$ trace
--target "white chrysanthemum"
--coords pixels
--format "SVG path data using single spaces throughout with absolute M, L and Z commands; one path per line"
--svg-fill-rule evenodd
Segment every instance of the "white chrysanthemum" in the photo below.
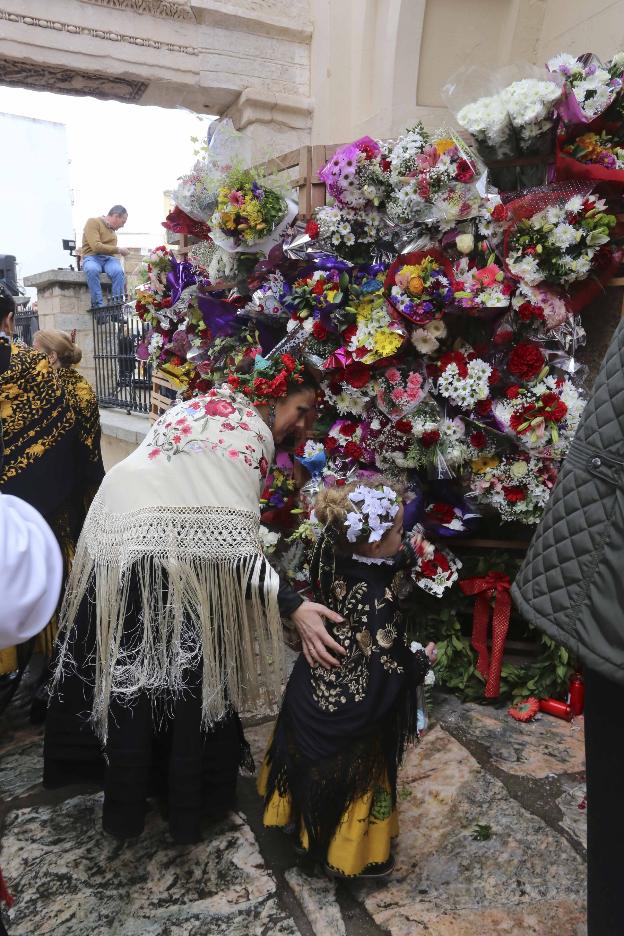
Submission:
M 522 255 L 519 253 L 511 252 L 508 257 L 507 261 L 509 268 L 513 274 L 531 286 L 535 286 L 543 280 L 543 275 L 539 267 L 539 263 L 536 257 L 528 255 Z
M 577 64 L 576 58 L 568 53 L 561 53 L 554 56 L 547 61 L 547 68 L 552 72 L 561 70 L 562 66 L 567 69 L 573 69 Z
M 439 341 L 434 337 L 424 328 L 419 328 L 414 330 L 411 337 L 412 344 L 420 354 L 426 355 L 431 354 L 439 348 Z
M 435 319 L 425 325 L 425 331 L 430 335 L 437 339 L 443 339 L 447 333 L 447 329 L 445 323 L 440 319 Z
M 557 247 L 564 250 L 577 243 L 582 238 L 582 233 L 579 229 L 568 223 L 562 222 L 555 227 L 549 234 L 549 240 Z

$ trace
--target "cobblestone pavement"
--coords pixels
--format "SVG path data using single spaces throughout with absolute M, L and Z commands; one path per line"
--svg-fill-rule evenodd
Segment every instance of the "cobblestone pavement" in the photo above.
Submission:
M 173 846 L 157 809 L 150 814 L 143 837 L 121 844 L 101 831 L 101 792 L 85 785 L 49 792 L 41 787 L 42 731 L 29 725 L 24 712 L 16 702 L 0 724 L 0 863 L 16 899 L 8 925 L 10 936 L 262 936 L 375 936 L 386 932 L 398 936 L 490 936 L 497 935 L 582 936 L 585 932 L 585 831 L 582 718 L 571 724 L 546 716 L 527 724 L 516 723 L 501 709 L 461 703 L 447 695 L 436 696 L 431 729 L 419 745 L 408 753 L 399 781 L 401 832 L 396 851 L 396 871 L 386 883 L 331 882 L 316 869 L 299 865 L 286 835 L 261 828 L 261 809 L 252 778 L 240 778 L 238 811 L 221 823 L 207 827 L 203 843 L 190 847 Z M 266 722 L 247 728 L 257 764 L 261 761 L 272 723 Z

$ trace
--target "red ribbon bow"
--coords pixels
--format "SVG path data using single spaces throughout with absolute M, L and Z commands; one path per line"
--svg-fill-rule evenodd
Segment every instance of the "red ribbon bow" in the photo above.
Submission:
M 509 626 L 511 603 L 510 591 L 511 583 L 509 577 L 502 573 L 491 571 L 484 577 L 475 577 L 458 582 L 459 586 L 465 595 L 476 596 L 473 617 L 472 645 L 478 655 L 477 670 L 486 679 L 485 698 L 494 698 L 499 695 L 502 663 L 505 641 Z M 487 642 L 490 602 L 490 598 L 494 598 L 492 618 L 492 651 L 489 657 Z

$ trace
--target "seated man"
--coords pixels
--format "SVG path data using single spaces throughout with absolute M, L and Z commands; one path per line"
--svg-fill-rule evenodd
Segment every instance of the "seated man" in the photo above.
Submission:
M 121 298 L 124 294 L 125 276 L 123 266 L 116 255 L 126 256 L 128 252 L 125 248 L 118 248 L 116 231 L 125 225 L 128 216 L 125 208 L 120 205 L 114 205 L 106 216 L 88 219 L 84 229 L 81 253 L 83 260 L 83 269 L 86 275 L 93 306 L 103 306 L 103 301 L 100 280 L 100 273 L 106 273 L 112 281 L 112 300 Z

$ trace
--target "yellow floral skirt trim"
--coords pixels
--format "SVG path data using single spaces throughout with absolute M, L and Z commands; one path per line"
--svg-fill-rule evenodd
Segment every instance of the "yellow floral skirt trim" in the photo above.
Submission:
M 390 858 L 391 842 L 399 833 L 397 809 L 393 808 L 390 787 L 386 779 L 384 786 L 369 790 L 346 810 L 330 843 L 325 861 L 330 868 L 346 876 L 358 875 L 369 865 L 381 864 Z M 293 823 L 291 796 L 282 796 L 277 789 L 265 807 L 263 822 L 265 827 L 283 828 Z M 265 760 L 260 770 L 257 782 L 258 791 L 262 797 L 266 795 L 269 767 Z M 299 833 L 300 844 L 307 851 L 309 847 L 309 838 L 302 823 Z

